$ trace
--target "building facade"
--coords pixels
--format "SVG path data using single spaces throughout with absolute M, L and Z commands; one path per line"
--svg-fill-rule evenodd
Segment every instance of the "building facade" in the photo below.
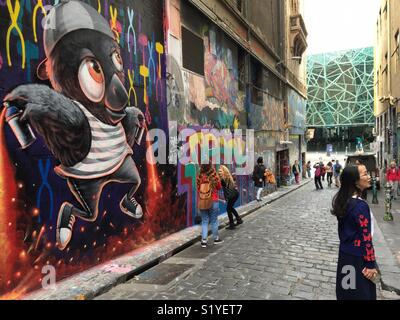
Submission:
M 385 168 L 392 160 L 399 161 L 399 133 L 400 124 L 398 120 L 400 93 L 400 14 L 400 2 L 388 0 L 382 1 L 377 21 L 377 27 L 375 57 L 375 88 L 374 111 L 376 120 L 375 125 L 375 131 L 376 139 L 375 148 L 378 155 L 378 161 L 381 169 Z
M 309 98 L 307 106 L 307 127 L 315 131 L 314 138 L 309 141 L 308 148 L 313 151 L 325 151 L 328 144 L 332 145 L 334 152 L 352 152 L 356 151 L 357 140 L 362 139 L 364 150 L 368 150 L 374 139 L 372 134 L 374 123 L 373 109 L 374 99 L 374 57 L 373 48 L 363 48 L 313 55 L 308 57 L 308 94 Z
M 306 128 L 306 113 L 307 91 L 306 83 L 307 63 L 307 58 L 304 53 L 307 48 L 307 29 L 303 19 L 304 5 L 304 1 L 295 1 L 285 1 L 285 24 L 284 28 L 286 36 L 285 39 L 285 54 L 286 68 L 285 76 L 287 81 L 285 99 L 285 106 L 288 112 L 287 119 L 287 128 L 289 136 L 289 157 L 291 165 L 297 159 L 301 167 L 306 161 L 306 155 L 307 147 L 305 138 Z
M 143 209 L 143 217 L 134 219 L 122 209 L 123 202 L 132 185 L 126 179 L 101 176 L 102 181 L 95 190 L 88 187 L 80 193 L 55 171 L 71 146 L 78 148 L 86 136 L 74 144 L 68 143 L 69 133 L 75 130 L 66 123 L 60 124 L 50 110 L 40 115 L 52 119 L 52 124 L 40 130 L 31 129 L 35 137 L 22 150 L 18 132 L 13 130 L 11 113 L 5 106 L 1 109 L 0 132 L 0 296 L 16 298 L 39 287 L 42 267 L 48 264 L 56 266 L 58 280 L 82 271 L 193 225 L 197 209 L 196 177 L 200 167 L 193 161 L 181 162 L 177 158 L 184 153 L 182 145 L 187 145 L 196 158 L 202 131 L 213 130 L 230 134 L 236 129 L 242 129 L 242 134 L 212 148 L 212 156 L 219 154 L 222 163 L 236 152 L 241 151 L 228 166 L 233 170 L 247 163 L 251 169 L 236 176 L 240 194 L 237 205 L 242 205 L 255 200 L 254 184 L 251 178 L 254 158 L 239 157 L 251 147 L 246 129 L 254 129 L 256 157 L 263 156 L 266 164 L 278 177 L 289 164 L 304 158 L 304 108 L 306 96 L 304 81 L 306 39 L 307 33 L 302 16 L 301 1 L 165 0 L 85 0 L 74 6 L 75 0 L 55 1 L 54 6 L 71 6 L 66 12 L 81 22 L 93 19 L 103 24 L 103 35 L 87 26 L 67 32 L 53 47 L 66 46 L 46 73 L 62 69 L 65 82 L 62 87 L 53 76 L 45 77 L 36 71 L 47 56 L 43 43 L 44 26 L 58 22 L 50 20 L 53 1 L 48 6 L 37 0 L 4 0 L 0 4 L 0 101 L 14 88 L 23 85 L 42 85 L 54 95 L 64 101 L 62 95 L 81 104 L 82 108 L 74 104 L 67 106 L 80 109 L 89 120 L 90 137 L 99 148 L 92 148 L 81 162 L 69 164 L 95 171 L 115 160 L 108 150 L 101 149 L 105 144 L 114 150 L 122 145 L 127 151 L 127 161 L 134 161 L 141 182 L 133 197 Z M 108 127 L 89 110 L 93 101 L 101 109 L 116 101 L 92 96 L 108 91 L 113 75 L 103 75 L 111 70 L 124 73 L 125 89 L 129 106 L 136 106 L 143 115 L 148 133 L 142 140 L 134 142 L 125 122 L 117 123 L 119 130 Z M 58 243 L 58 218 L 68 204 L 86 212 L 91 210 L 82 198 L 87 198 L 95 213 L 89 221 L 77 217 L 69 243 L 61 249 Z M 58 104 L 60 115 L 69 110 L 62 104 Z M 185 131 L 189 133 L 182 142 L 177 136 Z M 226 204 L 220 203 L 220 214 L 226 212 Z M 61 152 L 55 152 L 57 144 L 63 144 Z M 94 159 L 88 159 L 95 153 L 99 155 Z M 157 135 L 160 130 L 168 136 Z M 100 46 L 107 41 L 111 46 Z M 120 170 L 118 162 L 113 169 Z
M 193 0 L 185 1 L 171 0 L 166 3 L 169 12 L 168 41 L 168 57 L 173 67 L 169 72 L 176 78 L 182 80 L 182 87 L 177 90 L 181 93 L 179 106 L 186 105 L 186 110 L 170 107 L 169 112 L 170 119 L 175 119 L 180 127 L 210 125 L 217 128 L 246 128 L 255 130 L 255 145 L 256 157 L 263 156 L 266 165 L 279 177 L 294 160 L 305 161 L 305 108 L 307 93 L 305 84 L 306 72 L 306 61 L 304 53 L 307 47 L 307 31 L 302 15 L 303 6 L 301 0 L 279 1 L 229 1 Z M 282 182 L 287 183 L 286 178 L 282 178 Z M 217 83 L 218 89 L 212 88 Z

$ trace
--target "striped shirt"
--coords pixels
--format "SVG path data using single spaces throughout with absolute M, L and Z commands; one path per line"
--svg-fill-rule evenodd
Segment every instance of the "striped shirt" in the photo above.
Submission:
M 115 126 L 108 125 L 102 122 L 91 114 L 83 105 L 75 101 L 86 116 L 90 124 L 92 138 L 90 150 L 86 158 L 72 167 L 68 167 L 61 165 L 55 168 L 56 173 L 62 176 L 80 179 L 94 179 L 103 177 L 111 174 L 119 169 L 128 154 L 132 156 L 133 152 L 126 139 L 125 131 L 121 123 Z

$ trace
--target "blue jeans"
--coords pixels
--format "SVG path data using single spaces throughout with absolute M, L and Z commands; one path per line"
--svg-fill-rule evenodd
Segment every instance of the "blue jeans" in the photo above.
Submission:
M 212 234 L 214 240 L 218 239 L 218 230 L 219 224 L 218 222 L 219 204 L 218 202 L 214 202 L 212 208 L 207 210 L 200 210 L 201 215 L 202 219 L 202 238 L 205 242 L 208 236 L 208 224 L 211 223 Z

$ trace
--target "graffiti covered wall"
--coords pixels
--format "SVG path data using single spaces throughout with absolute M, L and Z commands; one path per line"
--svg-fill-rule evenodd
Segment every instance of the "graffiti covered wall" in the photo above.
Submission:
M 263 106 L 251 103 L 249 110 L 249 120 L 251 127 L 257 130 L 280 131 L 284 124 L 284 117 L 282 105 L 283 105 L 283 101 L 277 99 L 265 93 L 263 95 Z
M 306 129 L 306 120 L 305 116 L 306 112 L 306 100 L 296 92 L 294 90 L 287 88 L 288 92 L 289 118 L 289 123 L 292 127 L 291 130 L 291 134 L 295 134 L 303 135 Z
M 244 89 L 240 90 L 240 77 L 241 63 L 240 48 L 226 35 L 210 21 L 201 15 L 190 5 L 185 2 L 181 2 L 181 16 L 182 22 L 186 28 L 203 42 L 204 52 L 203 65 L 204 63 L 204 71 L 200 74 L 191 71 L 187 69 L 182 69 L 183 76 L 186 95 L 186 109 L 184 123 L 188 125 L 192 125 L 211 126 L 218 129 L 229 128 L 247 128 L 247 120 L 245 106 L 245 93 Z M 183 46 L 191 45 L 183 43 Z
M 50 80 L 38 79 L 37 68 L 46 56 L 43 44 L 43 27 L 48 20 L 67 30 L 70 26 L 58 20 L 45 19 L 59 0 L 6 0 L 0 2 L 0 100 L 15 88 L 20 94 L 25 90 L 31 104 L 25 113 L 35 139 L 31 145 L 23 149 L 11 124 L 10 112 L 3 108 L 0 126 L 1 141 L 0 162 L 0 294 L 14 299 L 40 286 L 42 266 L 48 264 L 57 267 L 57 281 L 186 227 L 186 197 L 177 195 L 177 166 L 151 165 L 145 160 L 146 150 L 152 146 L 143 137 L 140 141 L 134 128 L 160 128 L 168 132 L 166 64 L 164 41 L 164 1 L 116 1 L 112 0 L 84 1 L 93 8 L 84 19 L 78 20 L 86 9 L 76 11 L 75 21 L 100 21 L 96 15 L 101 15 L 108 26 L 103 28 L 103 33 L 77 29 L 57 41 L 44 70 Z M 131 107 L 124 120 L 119 121 L 125 94 Z M 40 84 L 47 87 L 29 87 L 21 89 L 22 84 Z M 18 105 L 18 95 L 14 93 L 13 104 Z M 61 69 L 63 77 L 57 81 L 57 74 Z M 72 135 L 76 128 L 80 139 Z
M 169 6 L 170 18 L 168 23 L 167 70 L 168 86 L 174 89 L 169 93 L 168 108 L 169 120 L 177 121 L 179 133 L 185 129 L 191 129 L 197 133 L 192 136 L 196 136 L 204 130 L 242 129 L 244 135 L 247 128 L 247 114 L 245 106 L 245 88 L 240 84 L 243 70 L 241 53 L 241 49 L 226 35 L 216 26 L 185 1 L 169 0 Z M 196 175 L 199 171 L 199 167 L 193 163 L 186 164 L 178 163 L 178 169 L 179 195 L 186 195 L 187 224 L 191 225 L 197 210 L 197 196 L 195 188 Z M 199 72 L 195 72 L 183 67 L 183 62 L 182 52 L 185 52 L 181 28 L 185 28 L 202 42 L 204 50 L 203 62 L 205 68 Z M 241 175 L 236 177 L 241 196 L 235 205 L 241 205 L 254 200 L 254 186 L 249 175 Z M 232 154 L 237 145 L 233 144 L 226 150 L 223 145 L 217 145 L 222 157 L 222 163 L 226 152 Z M 233 161 L 228 166 L 233 173 L 238 164 L 234 156 Z M 225 203 L 220 202 L 220 213 L 226 212 Z M 240 144 L 246 145 L 246 138 L 244 137 Z M 197 60 L 200 57 L 192 57 Z M 188 141 L 192 138 L 188 137 Z
M 301 153 L 303 153 L 306 151 L 306 147 L 303 142 L 306 129 L 306 120 L 305 116 L 306 112 L 306 100 L 294 90 L 287 88 L 288 102 L 288 108 L 289 114 L 288 114 L 290 130 L 290 141 L 293 143 L 289 145 L 289 156 L 291 164 L 293 164 L 295 160 L 298 160 L 301 167 L 303 166 Z

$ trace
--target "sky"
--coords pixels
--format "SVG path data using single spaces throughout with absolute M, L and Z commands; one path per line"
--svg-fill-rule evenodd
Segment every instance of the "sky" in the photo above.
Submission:
M 376 25 L 379 13 L 380 0 L 304 0 L 304 18 L 308 34 L 308 47 L 307 54 L 310 55 L 320 53 L 374 46 L 376 30 Z

